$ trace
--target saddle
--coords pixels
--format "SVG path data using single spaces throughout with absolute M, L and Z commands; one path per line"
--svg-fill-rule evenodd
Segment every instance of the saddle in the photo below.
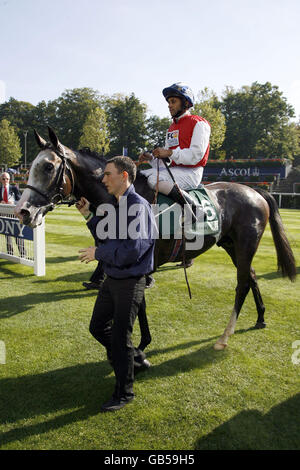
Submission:
M 217 238 L 220 232 L 220 225 L 218 212 L 214 204 L 210 198 L 204 186 L 200 185 L 199 187 L 190 189 L 186 191 L 189 196 L 189 203 L 191 202 L 196 210 L 199 205 L 199 214 L 203 213 L 204 215 L 200 221 L 195 223 L 185 224 L 185 233 L 190 235 L 211 235 Z M 159 230 L 160 237 L 165 238 L 180 236 L 182 232 L 182 209 L 173 199 L 161 193 L 158 193 L 157 200 L 157 212 L 155 216 L 157 221 L 157 226 Z

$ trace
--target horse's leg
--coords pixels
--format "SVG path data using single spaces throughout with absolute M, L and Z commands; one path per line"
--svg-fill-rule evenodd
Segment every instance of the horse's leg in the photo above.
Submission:
M 143 351 L 151 342 L 151 336 L 147 318 L 146 311 L 146 306 L 145 299 L 143 299 L 143 301 L 139 309 L 138 313 L 138 317 L 141 335 L 141 339 L 138 348 L 139 349 Z
M 229 322 L 225 329 L 223 335 L 218 340 L 214 346 L 215 350 L 222 350 L 226 348 L 230 336 L 234 333 L 237 320 L 243 304 L 251 286 L 251 276 L 250 272 L 252 260 L 258 246 L 257 238 L 252 237 L 252 240 L 247 240 L 247 234 L 245 233 L 239 237 L 240 242 L 236 242 L 230 247 L 224 247 L 231 257 L 237 268 L 237 283 L 234 308 L 231 315 Z
M 254 298 L 257 310 L 258 315 L 257 320 L 255 327 L 257 329 L 261 329 L 267 327 L 264 320 L 264 316 L 265 308 L 261 295 L 257 282 L 255 270 L 250 266 L 250 285 Z M 237 267 L 235 252 L 234 245 L 227 244 L 222 246 L 230 256 L 235 266 Z
M 266 325 L 264 319 L 265 306 L 264 305 L 257 282 L 256 275 L 254 270 L 251 266 L 250 273 L 250 284 L 253 294 L 258 314 L 258 316 L 257 321 L 255 327 L 257 329 L 265 328 Z
M 227 345 L 229 337 L 234 334 L 236 323 L 241 309 L 245 299 L 249 291 L 250 287 L 250 282 L 249 271 L 247 275 L 246 270 L 241 272 L 238 268 L 238 284 L 237 282 L 235 301 L 234 308 L 231 315 L 229 322 L 225 329 L 223 334 L 214 345 L 214 349 L 219 350 L 223 350 Z

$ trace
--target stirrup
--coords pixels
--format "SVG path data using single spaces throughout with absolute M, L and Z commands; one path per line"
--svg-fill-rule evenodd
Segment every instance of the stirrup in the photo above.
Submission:
M 171 198 L 183 208 L 187 205 L 192 219 L 192 224 L 199 222 L 199 221 L 196 215 L 197 207 L 194 200 L 190 197 L 188 193 L 183 190 L 180 189 L 176 183 L 168 195 Z M 204 210 L 203 212 L 204 216 L 205 216 Z

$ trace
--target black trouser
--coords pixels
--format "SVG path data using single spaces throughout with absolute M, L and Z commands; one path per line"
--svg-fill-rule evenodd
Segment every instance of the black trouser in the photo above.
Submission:
M 15 238 L 19 253 L 21 257 L 26 257 L 26 251 L 24 245 L 24 239 L 20 238 Z M 13 240 L 11 236 L 6 236 L 7 253 L 11 255 L 15 254 L 14 253 L 13 248 Z
M 145 284 L 145 276 L 138 278 L 114 279 L 108 276 L 103 283 L 98 295 L 94 308 L 90 324 L 90 333 L 106 348 L 108 357 L 112 362 L 116 378 L 116 386 L 114 395 L 116 398 L 133 396 L 134 368 L 134 362 L 145 357 L 144 353 L 134 348 L 131 340 L 131 336 L 135 319 L 140 309 L 146 309 L 144 294 Z

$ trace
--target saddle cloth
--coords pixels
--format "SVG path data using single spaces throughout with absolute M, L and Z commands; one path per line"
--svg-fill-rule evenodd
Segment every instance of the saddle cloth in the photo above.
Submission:
M 196 206 L 200 206 L 206 215 L 205 222 L 185 224 L 185 233 L 197 235 L 212 235 L 218 237 L 220 230 L 220 224 L 217 210 L 208 195 L 205 186 L 201 185 L 198 187 L 187 191 L 189 195 L 194 201 Z M 158 192 L 156 212 L 156 220 L 159 231 L 160 237 L 164 238 L 181 236 L 182 232 L 182 208 L 170 198 Z

